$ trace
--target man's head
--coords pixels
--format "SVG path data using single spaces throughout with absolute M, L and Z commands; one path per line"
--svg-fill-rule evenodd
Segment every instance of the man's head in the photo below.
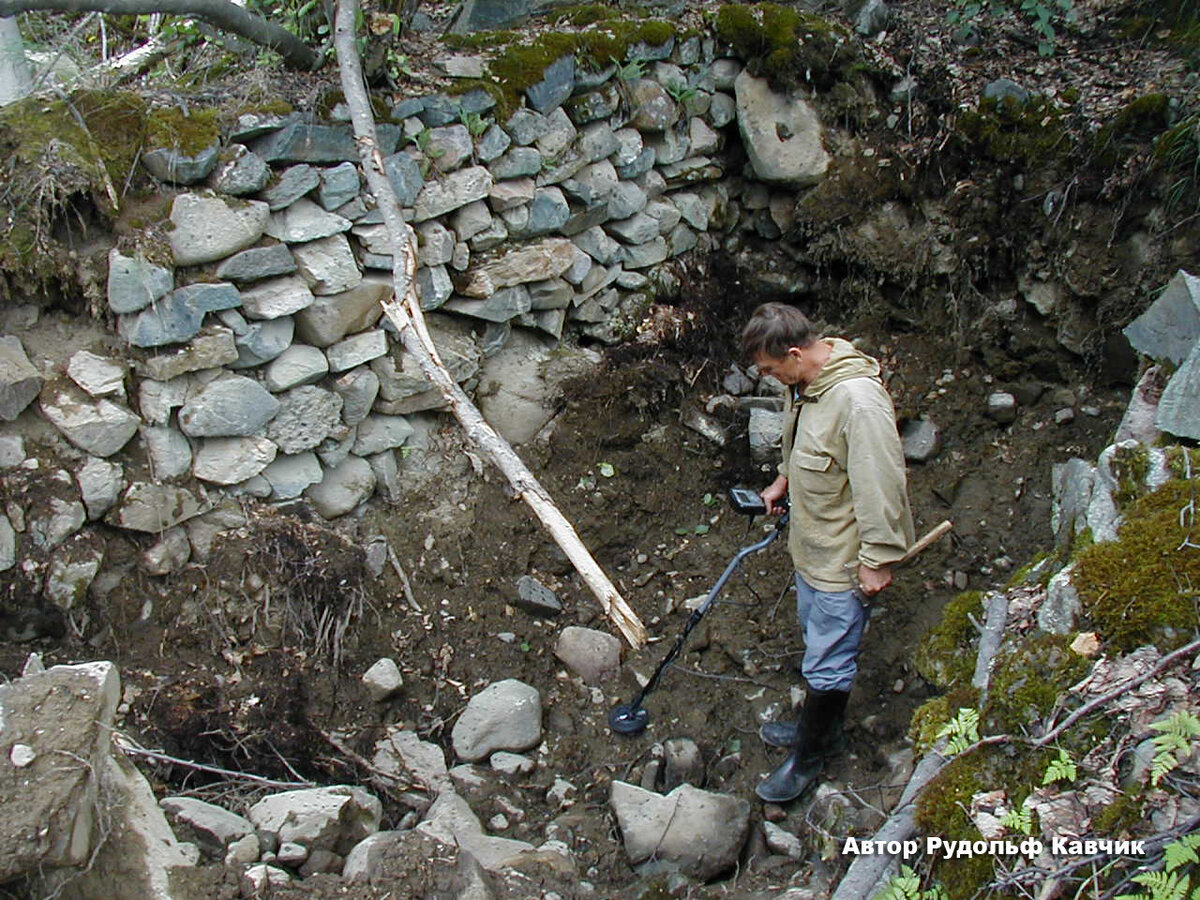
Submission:
M 742 351 L 745 357 L 754 362 L 761 374 L 773 376 L 787 386 L 810 382 L 819 368 L 813 353 L 804 353 L 816 344 L 816 336 L 811 321 L 796 308 L 780 303 L 760 304 L 745 326 L 741 336 Z

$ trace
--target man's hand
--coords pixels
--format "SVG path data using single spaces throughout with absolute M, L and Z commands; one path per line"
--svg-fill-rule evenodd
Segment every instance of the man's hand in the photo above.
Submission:
M 892 582 L 892 575 L 890 567 L 878 568 L 871 568 L 860 564 L 858 568 L 858 585 L 864 596 L 873 597 L 888 587 Z
M 787 495 L 788 479 L 780 474 L 774 482 L 762 491 L 760 495 L 766 506 L 767 515 L 779 515 L 784 511 L 778 503 Z

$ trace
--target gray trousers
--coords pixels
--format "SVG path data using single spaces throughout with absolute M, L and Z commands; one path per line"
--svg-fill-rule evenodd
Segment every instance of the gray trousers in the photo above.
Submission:
M 849 691 L 857 671 L 857 659 L 869 612 L 861 602 L 856 591 L 822 592 L 811 587 L 796 572 L 797 614 L 806 639 L 801 672 L 811 688 L 822 691 Z

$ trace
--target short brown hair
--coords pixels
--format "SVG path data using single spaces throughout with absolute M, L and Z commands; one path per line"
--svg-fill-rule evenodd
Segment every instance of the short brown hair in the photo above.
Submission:
M 759 305 L 743 329 L 741 336 L 741 347 L 744 358 L 752 361 L 760 355 L 776 358 L 785 357 L 789 347 L 807 347 L 816 340 L 812 323 L 801 311 L 784 303 L 770 302 Z

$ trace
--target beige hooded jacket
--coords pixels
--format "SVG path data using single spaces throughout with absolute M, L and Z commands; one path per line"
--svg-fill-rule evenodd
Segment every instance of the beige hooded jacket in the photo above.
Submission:
M 853 563 L 879 569 L 899 560 L 914 541 L 914 529 L 907 495 L 905 465 L 892 402 L 881 380 L 879 364 L 842 339 L 825 339 L 833 351 L 816 378 L 786 410 L 780 473 L 787 477 L 791 512 L 789 546 L 796 570 L 815 590 L 842 591 L 853 587 Z

